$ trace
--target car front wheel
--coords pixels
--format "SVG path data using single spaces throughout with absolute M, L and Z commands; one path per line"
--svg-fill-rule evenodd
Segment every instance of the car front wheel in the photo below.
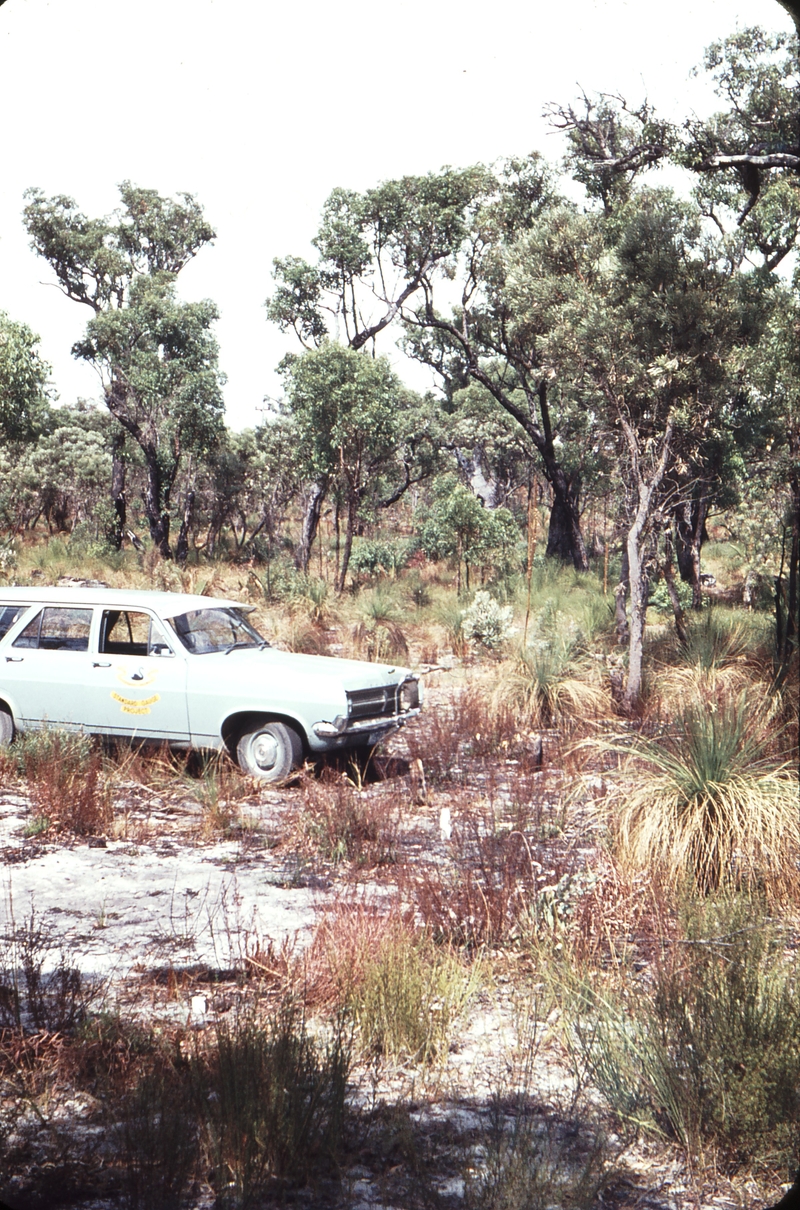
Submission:
M 245 731 L 237 741 L 236 754 L 239 766 L 245 774 L 269 782 L 279 782 L 285 780 L 293 769 L 302 759 L 303 750 L 300 736 L 287 724 L 265 721 Z

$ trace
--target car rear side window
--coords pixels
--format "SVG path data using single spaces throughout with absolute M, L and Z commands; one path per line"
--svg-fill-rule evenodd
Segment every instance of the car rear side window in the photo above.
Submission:
M 12 645 L 16 648 L 35 648 L 49 650 L 87 651 L 93 610 L 64 607 L 49 607 L 41 610 L 23 630 Z
M 4 605 L 0 604 L 0 640 L 4 637 L 16 621 L 28 607 L 27 605 Z

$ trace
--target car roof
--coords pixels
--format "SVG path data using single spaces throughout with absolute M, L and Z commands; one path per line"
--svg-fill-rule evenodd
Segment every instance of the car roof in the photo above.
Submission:
M 253 606 L 235 601 L 198 595 L 150 590 L 86 587 L 76 586 L 62 587 L 0 586 L 0 605 L 22 604 L 107 606 L 112 608 L 151 609 L 163 617 L 170 617 L 193 610 L 214 607 L 233 607 L 251 611 Z

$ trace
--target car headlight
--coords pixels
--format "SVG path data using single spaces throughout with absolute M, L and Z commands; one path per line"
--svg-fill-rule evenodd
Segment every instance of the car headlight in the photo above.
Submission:
M 419 682 L 415 679 L 405 681 L 400 687 L 398 698 L 399 713 L 405 713 L 419 708 L 421 699 Z

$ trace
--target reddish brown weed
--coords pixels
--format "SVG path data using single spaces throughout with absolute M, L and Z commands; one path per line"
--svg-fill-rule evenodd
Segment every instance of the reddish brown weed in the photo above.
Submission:
M 305 837 L 323 857 L 332 862 L 347 861 L 370 868 L 393 863 L 396 857 L 399 816 L 399 804 L 395 795 L 386 793 L 379 787 L 364 788 L 353 784 L 347 776 L 325 769 L 319 779 L 309 779 L 304 782 L 301 827 Z

